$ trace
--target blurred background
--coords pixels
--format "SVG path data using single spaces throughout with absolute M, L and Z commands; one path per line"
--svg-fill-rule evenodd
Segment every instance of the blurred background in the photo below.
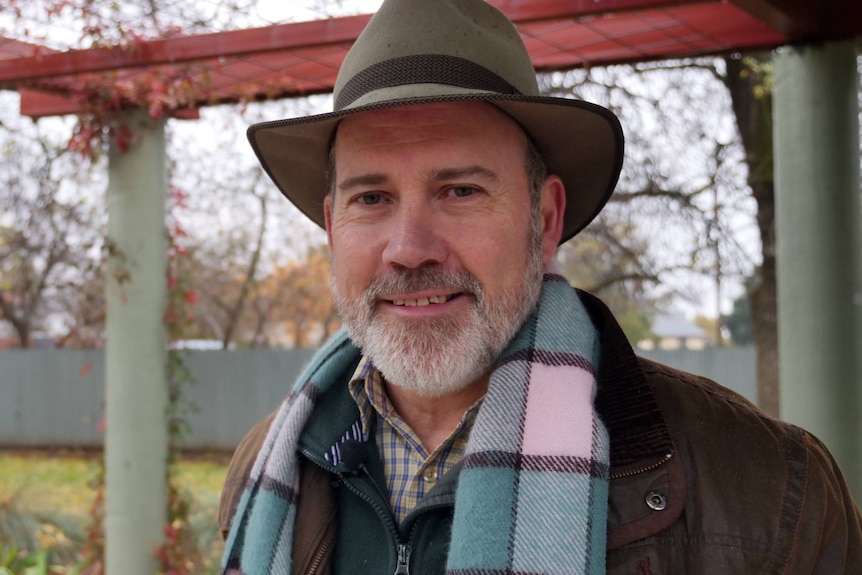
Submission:
M 598 295 L 610 306 L 639 354 L 715 379 L 777 416 L 779 410 L 772 127 L 773 62 L 769 48 L 704 56 L 549 70 L 538 75 L 544 94 L 598 102 L 619 114 L 628 145 L 622 178 L 608 207 L 585 231 L 559 249 L 558 259 L 573 285 Z M 188 70 L 171 77 L 149 76 L 145 85 L 121 78 L 85 77 L 70 89 L 91 95 L 113 90 L 99 105 L 118 97 L 165 117 L 167 187 L 165 228 L 168 250 L 166 326 L 169 355 L 171 504 L 186 505 L 164 528 L 169 545 L 160 549 L 159 564 L 189 573 L 216 573 L 220 544 L 214 516 L 229 454 L 254 422 L 278 406 L 314 349 L 341 327 L 329 291 L 329 264 L 324 234 L 283 198 L 261 170 L 245 138 L 245 129 L 254 122 L 329 111 L 332 103 L 328 94 L 265 101 L 241 97 L 182 113 L 199 94 Z M 108 266 L 119 250 L 108 231 L 109 147 L 133 145 L 135 136 L 97 112 L 37 117 L 21 113 L 22 92 L 0 83 L 0 448 L 0 568 L 44 568 L 46 573 L 99 573 L 104 469 L 107 281 L 125 282 L 121 266 Z M 133 50 L 144 41 L 368 13 L 380 4 L 374 1 L 158 0 L 119 3 L 88 0 L 5 0 L 0 17 L 0 38 L 43 47 L 46 52 L 113 46 Z

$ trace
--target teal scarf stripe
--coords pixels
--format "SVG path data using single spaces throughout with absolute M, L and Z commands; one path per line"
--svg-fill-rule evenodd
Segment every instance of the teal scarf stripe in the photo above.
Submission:
M 329 371 L 334 367 L 339 368 L 348 358 L 352 359 L 359 356 L 360 352 L 348 337 L 345 329 L 340 329 L 317 351 L 296 381 L 294 389 L 296 392 L 306 385 L 312 385 L 323 392 L 334 382 L 327 378 L 324 370 Z
M 550 456 L 555 465 L 545 465 L 542 458 L 521 453 L 525 422 L 531 426 L 542 417 L 529 409 L 531 378 L 539 365 L 552 367 L 567 385 L 569 373 L 581 382 L 597 369 L 599 339 L 577 295 L 560 276 L 546 275 L 538 307 L 520 330 L 495 367 L 487 395 L 478 414 L 467 448 L 457 490 L 447 574 L 543 573 L 604 574 L 606 538 L 609 448 L 606 430 L 592 408 L 590 461 L 585 463 L 567 456 Z M 316 400 L 333 385 L 345 384 L 360 354 L 342 330 L 321 348 L 298 379 L 293 391 L 283 404 L 267 436 L 233 520 L 222 563 L 222 574 L 290 575 L 291 544 L 298 485 L 296 448 L 302 428 L 312 413 Z M 495 466 L 468 464 L 481 459 L 498 458 Z M 595 379 L 588 397 L 595 398 Z M 524 461 L 540 462 L 523 466 Z
M 243 574 L 289 573 L 289 569 L 275 570 L 277 564 L 290 564 L 290 546 L 279 545 L 281 541 L 292 541 L 293 522 L 296 509 L 286 498 L 262 488 L 268 476 L 283 484 L 293 486 L 294 494 L 298 489 L 298 479 L 295 475 L 297 456 L 295 450 L 275 450 L 275 445 L 297 444 L 302 427 L 313 409 L 314 400 L 338 380 L 332 374 L 356 362 L 360 353 L 348 338 L 345 330 L 339 330 L 318 351 L 296 379 L 294 387 L 282 405 L 268 433 L 251 473 L 249 480 L 251 487 L 247 487 L 238 504 L 225 545 L 221 568 L 223 573 L 232 573 L 231 568 L 240 568 Z M 275 451 L 285 458 L 269 457 Z M 277 527 L 283 523 L 284 531 Z M 277 510 L 271 515 L 268 510 Z

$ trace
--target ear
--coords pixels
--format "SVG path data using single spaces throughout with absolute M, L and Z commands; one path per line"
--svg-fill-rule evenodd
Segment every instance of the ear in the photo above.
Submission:
M 327 242 L 330 253 L 331 254 L 333 250 L 332 238 L 331 229 L 332 231 L 331 216 L 332 218 L 331 209 L 331 194 L 327 194 L 324 199 L 324 204 L 325 228 L 327 236 Z
M 542 185 L 541 194 L 540 215 L 543 227 L 542 236 L 543 264 L 547 264 L 555 254 L 563 231 L 563 222 L 566 205 L 566 197 L 564 185 L 559 177 L 551 174 Z

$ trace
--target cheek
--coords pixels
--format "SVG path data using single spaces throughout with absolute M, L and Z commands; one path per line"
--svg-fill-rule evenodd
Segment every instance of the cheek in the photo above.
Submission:
M 377 273 L 380 260 L 379 249 L 371 238 L 357 237 L 356 235 L 342 236 L 336 232 L 331 237 L 331 248 L 332 271 L 338 288 L 342 295 L 352 297 L 363 293 Z
M 460 242 L 459 258 L 463 266 L 479 279 L 486 291 L 490 294 L 508 293 L 519 288 L 527 262 L 527 248 L 530 228 L 510 223 L 506 225 L 497 225 L 490 229 L 474 230 L 466 236 L 466 241 Z

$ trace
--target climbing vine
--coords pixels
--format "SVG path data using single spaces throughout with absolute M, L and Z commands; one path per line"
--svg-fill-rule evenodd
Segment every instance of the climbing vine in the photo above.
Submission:
M 193 575 L 196 567 L 205 563 L 202 550 L 197 545 L 190 522 L 191 494 L 178 483 L 177 464 L 180 459 L 182 442 L 191 430 L 188 418 L 197 408 L 187 398 L 185 392 L 196 381 L 186 362 L 186 350 L 171 347 L 168 351 L 167 371 L 168 391 L 168 404 L 166 414 L 169 441 L 167 460 L 167 522 L 163 527 L 163 539 L 154 551 L 159 567 L 157 575 Z M 164 321 L 170 342 L 180 339 L 194 319 L 191 307 L 195 304 L 197 296 L 187 272 L 188 250 L 183 246 L 186 233 L 177 214 L 185 207 L 185 195 L 180 189 L 171 187 L 168 196 L 168 217 L 166 231 L 168 240 L 167 303 L 164 314 Z M 104 508 L 105 476 L 104 462 L 100 459 L 100 466 L 92 485 L 96 494 L 91 509 L 86 542 L 80 554 L 80 575 L 103 575 L 105 543 L 104 524 L 105 512 Z M 111 257 L 122 257 L 121 253 Z
M 168 523 L 163 527 L 164 539 L 155 551 L 160 567 L 159 575 L 192 575 L 196 566 L 204 563 L 202 553 L 195 540 L 190 521 L 191 495 L 179 485 L 175 466 L 180 460 L 182 442 L 191 430 L 188 418 L 197 408 L 183 393 L 196 381 L 186 362 L 186 350 L 170 347 L 168 354 L 167 374 L 169 395 L 167 418 L 169 442 L 167 467 L 168 505 Z M 164 318 L 170 341 L 178 341 L 195 319 L 191 310 L 197 296 L 187 272 L 188 252 L 184 245 L 185 231 L 180 221 L 179 212 L 185 208 L 185 193 L 173 186 L 169 191 L 169 202 L 167 232 L 169 242 L 167 283 L 168 297 Z

